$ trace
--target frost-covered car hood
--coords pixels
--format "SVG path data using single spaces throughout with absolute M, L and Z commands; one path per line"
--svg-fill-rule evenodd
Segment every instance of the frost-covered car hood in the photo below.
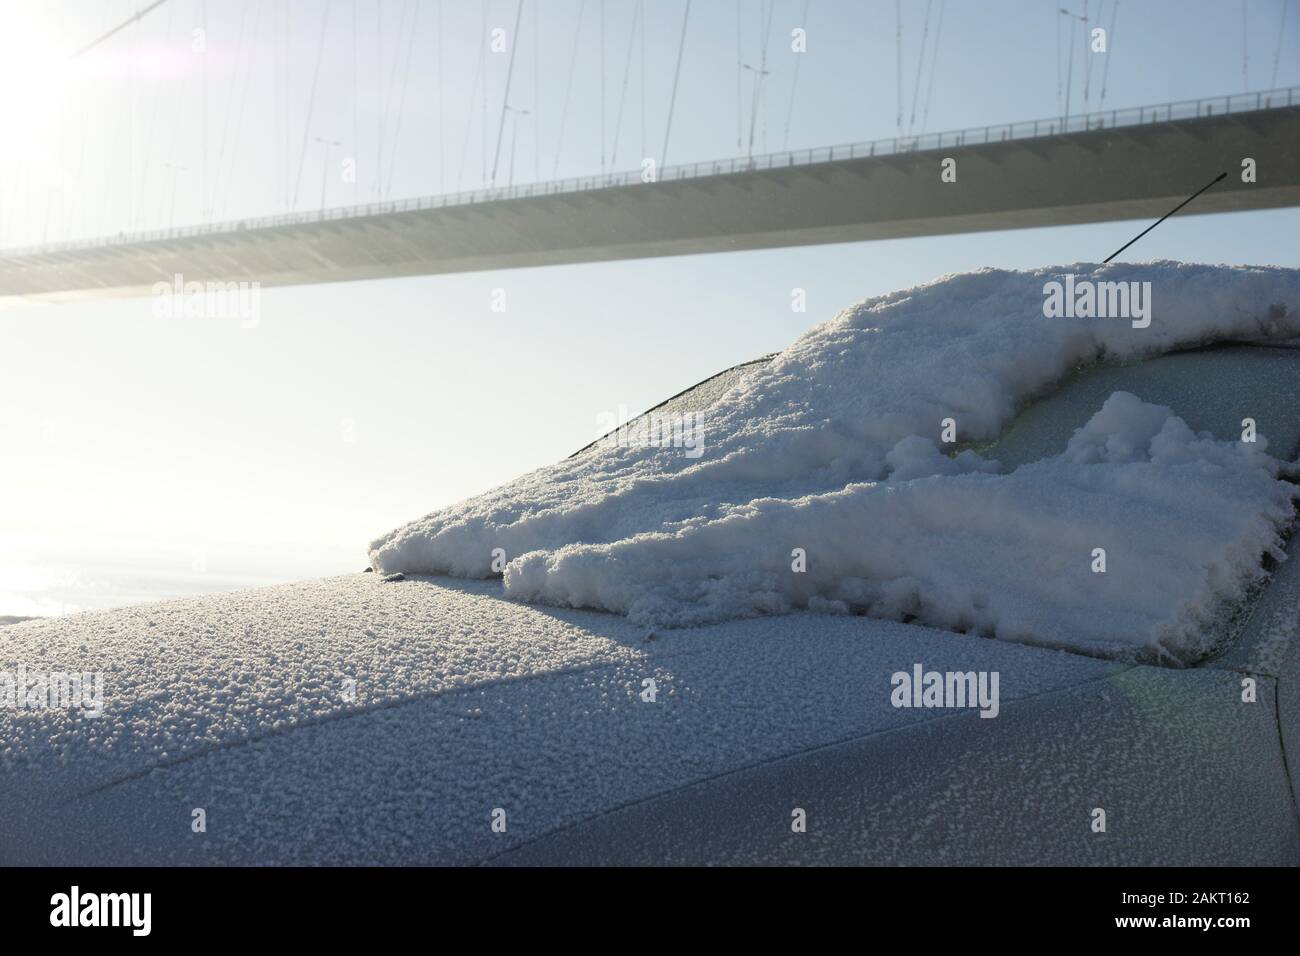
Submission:
M 1294 862 L 1300 850 L 1277 730 L 1274 667 L 1253 661 L 1189 670 L 1136 666 L 892 622 L 801 613 L 649 635 L 617 615 L 533 607 L 503 600 L 493 585 L 426 579 L 386 582 L 367 574 L 16 625 L 4 631 L 2 659 L 38 670 L 101 668 L 106 675 L 106 710 L 96 719 L 63 710 L 1 710 L 0 863 L 270 863 L 687 862 L 707 859 L 766 862 Z M 984 720 L 977 711 L 893 707 L 890 677 L 919 665 L 938 672 L 997 671 L 1000 677 L 998 717 Z M 809 843 L 783 844 L 795 806 L 810 813 Z M 1112 814 L 1110 839 L 1089 841 L 1089 812 L 1099 804 Z M 1240 674 L 1249 671 L 1261 682 L 1258 706 L 1238 704 Z M 769 838 L 730 843 L 737 829 L 765 827 Z M 717 796 L 741 789 L 729 819 Z M 192 832 L 193 810 L 205 811 L 206 833 Z M 505 811 L 505 832 L 490 827 L 497 808 Z M 655 701 L 642 699 L 647 678 L 656 683 Z
M 539 609 L 503 600 L 484 585 L 421 579 L 387 583 L 370 574 L 25 624 L 5 630 L 4 659 L 24 661 L 29 670 L 102 669 L 106 674 L 106 709 L 99 719 L 57 711 L 0 711 L 6 745 L 0 800 L 7 809 L 0 856 L 6 862 L 136 859 L 180 861 L 473 862 L 586 816 L 763 761 L 934 715 L 893 708 L 868 675 L 911 668 L 914 660 L 942 669 L 1002 667 L 1001 707 L 1018 698 L 1122 672 L 1123 666 L 886 622 L 801 615 L 654 636 L 610 614 Z M 202 838 L 189 831 L 194 807 L 206 807 L 210 827 Z M 494 835 L 487 824 L 495 807 L 507 810 L 507 833 Z M 644 680 L 656 680 L 657 701 L 641 700 Z M 312 842 L 316 830 L 334 832 L 329 845 Z M 348 680 L 356 681 L 356 700 L 344 699 Z

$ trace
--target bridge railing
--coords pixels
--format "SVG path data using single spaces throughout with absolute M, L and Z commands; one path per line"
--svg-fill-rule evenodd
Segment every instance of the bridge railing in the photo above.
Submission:
M 694 179 L 784 167 L 790 167 L 1012 141 L 1242 113 L 1300 105 L 1300 86 L 1280 89 L 1172 102 L 1156 105 L 980 127 L 908 137 L 899 137 L 665 167 L 657 173 L 658 182 Z M 640 170 L 465 191 L 422 197 L 141 232 L 11 249 L 1 249 L 0 255 L 10 257 L 184 238 L 402 213 L 636 185 L 643 184 Z

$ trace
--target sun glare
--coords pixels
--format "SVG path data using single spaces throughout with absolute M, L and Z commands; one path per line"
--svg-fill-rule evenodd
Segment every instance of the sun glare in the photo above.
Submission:
M 0 32 L 0 114 L 14 158 L 21 160 L 44 154 L 48 150 L 50 137 L 57 134 L 60 115 L 80 72 L 80 64 L 72 57 L 74 38 L 64 35 L 36 11 L 6 3 L 3 7 L 4 28 Z

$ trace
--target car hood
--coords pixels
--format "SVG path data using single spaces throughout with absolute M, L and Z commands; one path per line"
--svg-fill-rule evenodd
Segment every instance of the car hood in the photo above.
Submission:
M 0 709 L 0 802 L 6 809 L 0 848 L 3 863 L 474 863 L 511 858 L 621 812 L 836 748 L 854 746 L 862 779 L 904 787 L 896 759 L 873 769 L 871 755 L 901 733 L 930 733 L 930 745 L 912 753 L 912 785 L 943 769 L 942 741 L 976 741 L 1011 767 L 1028 753 L 1069 757 L 1062 725 L 1091 742 L 1077 750 L 1072 766 L 1084 766 L 1119 723 L 1159 728 L 1167 710 L 1235 686 L 1235 672 L 1141 667 L 886 621 L 805 613 L 654 634 L 609 614 L 529 606 L 501 599 L 494 584 L 425 578 L 389 582 L 364 574 L 14 625 L 0 637 L 0 659 L 11 672 L 103 671 L 104 713 L 95 719 L 73 709 Z M 1263 707 L 1206 712 L 1217 739 L 1236 738 L 1232 748 L 1209 748 L 1176 727 L 1168 731 L 1171 758 L 1205 765 L 1213 777 L 1247 776 L 1221 796 L 1228 811 L 1237 800 L 1283 820 L 1291 805 L 1284 778 L 1264 780 L 1260 769 L 1281 766 L 1276 729 Z M 916 667 L 939 671 L 998 671 L 1001 716 L 983 720 L 976 711 L 895 707 L 890 675 Z M 1050 733 L 1028 715 L 1048 696 L 1061 699 Z

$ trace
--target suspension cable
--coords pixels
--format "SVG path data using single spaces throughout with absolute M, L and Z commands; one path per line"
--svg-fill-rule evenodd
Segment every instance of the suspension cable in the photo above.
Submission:
M 942 27 L 946 5 L 946 0 L 940 0 L 939 14 L 936 27 L 936 37 L 932 53 L 930 74 L 927 84 L 927 94 L 922 115 L 921 134 L 928 128 L 928 116 L 932 98 L 936 69 L 939 53 Z
M 371 196 L 373 201 L 379 201 L 382 185 L 383 137 L 383 124 L 385 109 L 383 98 L 383 26 L 383 3 L 376 3 L 376 40 L 375 51 L 376 55 L 375 90 L 379 108 L 375 111 L 376 121 L 376 159 L 375 170 L 372 180 Z
M 1088 0 L 1084 0 L 1084 37 L 1085 45 L 1089 52 L 1085 59 L 1084 100 L 1084 110 L 1085 114 L 1089 111 L 1090 101 L 1090 82 L 1093 58 L 1091 54 L 1091 36 L 1088 23 Z M 1100 0 L 1097 22 L 1100 23 L 1104 9 L 1104 0 Z
M 758 68 L 755 73 L 751 103 L 751 119 L 747 152 L 747 156 L 752 157 L 755 132 L 755 127 L 763 80 L 766 74 L 767 51 L 769 45 L 775 2 L 771 2 L 768 6 L 766 23 L 763 35 Z
M 1065 112 L 1062 127 L 1062 132 L 1067 132 L 1069 113 L 1072 103 L 1072 89 L 1073 67 L 1076 21 L 1073 14 L 1067 14 L 1070 18 L 1070 28 L 1068 46 L 1068 57 L 1065 104 Z M 1061 13 L 1068 13 L 1062 9 Z
M 599 64 L 600 76 L 599 80 L 600 136 L 600 167 L 603 174 L 606 170 L 606 156 L 605 152 L 606 140 L 606 31 L 605 22 L 606 4 L 605 0 L 599 0 Z
M 480 151 L 481 169 L 480 182 L 486 186 L 488 180 L 487 171 L 487 126 L 488 72 L 485 54 L 484 65 L 480 78 L 481 85 L 480 92 Z M 488 26 L 490 15 L 491 0 L 484 0 L 482 20 L 482 34 L 485 38 L 488 34 Z
M 510 51 L 505 88 L 503 94 L 498 133 L 490 182 L 495 185 L 499 163 L 500 151 L 504 129 L 506 114 L 509 108 L 509 100 L 516 53 L 518 48 L 519 30 L 522 14 L 523 0 L 518 0 L 514 27 L 510 39 Z
M 249 97 L 249 88 L 256 58 L 251 47 L 246 59 L 244 75 L 238 100 L 239 105 L 234 134 L 234 142 L 238 143 L 241 137 L 246 105 Z M 237 153 L 232 153 L 225 180 L 225 188 L 222 192 L 221 166 L 218 167 L 218 197 L 221 209 L 229 207 L 229 199 L 232 188 L 231 183 L 237 159 Z M 261 21 L 262 6 L 258 5 L 254 13 L 252 34 L 256 36 L 257 28 Z
M 326 32 L 332 1 L 327 0 L 323 15 L 315 66 L 313 72 L 313 77 L 310 91 L 308 109 L 304 130 L 298 170 L 293 195 L 292 208 L 296 209 L 312 119 Z
M 351 153 L 354 158 L 359 155 L 359 111 L 358 90 L 359 86 L 358 77 L 358 45 L 357 41 L 358 31 L 358 0 L 352 0 L 351 9 L 352 32 L 351 41 L 353 138 L 351 146 Z M 357 205 L 358 179 L 354 174 L 353 183 L 353 203 Z
M 225 114 L 222 125 L 221 142 L 219 146 L 215 173 L 209 194 L 206 215 L 210 220 L 215 209 L 229 134 L 238 79 L 238 64 L 243 53 L 246 22 L 248 7 L 248 0 L 244 0 L 241 6 L 240 21 L 237 37 L 236 52 L 231 67 L 231 78 Z
M 1112 55 L 1114 36 L 1119 0 L 1114 0 L 1112 7 L 1112 14 L 1110 28 L 1107 35 L 1107 53 L 1103 69 L 1102 86 L 1100 95 L 1099 106 L 1104 107 L 1110 61 Z
M 1248 21 L 1246 0 L 1241 0 L 1242 26 L 1243 86 L 1243 90 L 1249 92 L 1248 66 Z
M 645 39 L 646 35 L 645 24 L 645 12 L 644 3 L 642 3 L 640 21 L 640 47 L 639 51 L 640 63 L 640 77 L 639 81 L 640 101 L 640 151 L 643 159 L 646 155 L 646 100 Z
M 1270 89 L 1276 89 L 1276 84 L 1285 27 L 1288 3 L 1288 0 L 1282 0 L 1282 6 L 1281 21 L 1278 30 L 1278 39 L 1275 54 L 1270 84 Z
M 790 94 L 784 128 L 783 143 L 782 150 L 788 149 L 790 128 L 798 84 L 801 63 L 803 59 L 803 54 L 796 57 Z M 800 20 L 800 26 L 805 32 L 806 38 L 807 19 L 809 11 L 810 0 L 804 0 L 804 3 Z
M 391 103 L 395 93 L 401 58 L 401 42 L 406 33 L 406 22 L 411 0 L 403 0 L 390 60 L 389 78 L 386 87 L 383 78 L 382 38 L 379 56 L 377 62 L 377 81 L 380 107 L 379 140 L 376 174 L 375 199 L 381 199 L 385 195 L 384 174 L 384 159 L 387 142 L 387 119 Z
M 81 56 L 129 26 L 140 21 L 146 15 L 164 4 L 168 0 L 157 0 L 149 6 L 140 10 L 123 22 L 112 28 L 102 35 L 79 49 L 71 55 L 74 59 Z
M 457 189 L 461 187 L 467 158 L 468 146 L 473 130 L 473 110 L 479 93 L 480 75 L 483 71 L 486 52 L 486 15 L 483 19 L 484 29 L 480 30 L 479 57 L 476 63 L 475 74 L 470 86 L 471 90 L 471 96 L 467 106 L 467 118 L 465 126 L 465 133 L 457 179 Z
M 155 155 L 154 143 L 158 125 L 158 118 L 161 107 L 162 96 L 156 95 L 154 99 L 154 107 L 150 118 L 146 140 L 146 155 L 150 157 Z M 176 8 L 173 6 L 169 11 L 164 42 L 164 47 L 169 47 L 172 39 Z M 139 202 L 139 208 L 143 209 L 145 205 L 146 193 L 146 183 L 142 182 L 140 187 Z M 81 173 L 79 169 L 78 181 L 80 181 Z M 84 161 L 84 147 L 81 154 Z M 84 111 L 84 99 L 82 105 Z
M 586 0 L 580 0 L 574 37 L 574 44 L 572 53 L 569 59 L 569 67 L 557 141 L 553 175 L 558 176 L 558 170 L 561 154 L 564 133 L 568 113 L 578 49 L 586 4 Z
M 921 78 L 923 71 L 927 47 L 933 0 L 927 0 L 918 62 L 914 85 L 913 95 L 907 133 L 911 136 L 914 128 L 917 112 L 917 103 Z
M 639 18 L 643 4 L 643 0 L 637 0 L 632 17 L 632 26 L 629 34 L 624 75 L 620 95 L 610 161 L 611 169 L 616 168 L 618 148 L 627 92 L 628 88 Z
M 902 47 L 901 0 L 895 0 L 896 12 L 896 74 L 897 107 L 896 122 L 898 134 L 902 133 L 903 106 L 902 77 Z
M 674 77 L 663 147 L 660 156 L 660 169 L 666 168 L 667 151 L 669 143 L 682 62 L 691 5 L 691 0 L 686 0 Z
M 743 104 L 742 79 L 743 75 L 742 12 L 741 0 L 736 0 L 736 144 L 737 153 L 743 147 Z
M 1056 27 L 1057 77 L 1057 115 L 1063 113 L 1063 57 L 1061 45 L 1061 20 L 1056 4 L 1056 0 L 1049 0 L 1053 7 L 1054 19 Z
M 533 0 L 531 5 L 533 30 L 532 69 L 532 108 L 534 151 L 534 182 L 541 182 L 540 167 L 541 139 L 540 116 L 540 105 L 541 99 L 540 90 L 541 30 L 542 22 L 538 0 Z
M 406 61 L 402 71 L 402 82 L 398 105 L 398 112 L 394 132 L 390 160 L 388 181 L 385 193 L 385 198 L 391 194 L 405 103 L 410 74 L 414 43 L 416 35 L 416 25 L 418 21 L 422 0 L 415 0 L 415 6 L 412 17 L 408 39 Z

